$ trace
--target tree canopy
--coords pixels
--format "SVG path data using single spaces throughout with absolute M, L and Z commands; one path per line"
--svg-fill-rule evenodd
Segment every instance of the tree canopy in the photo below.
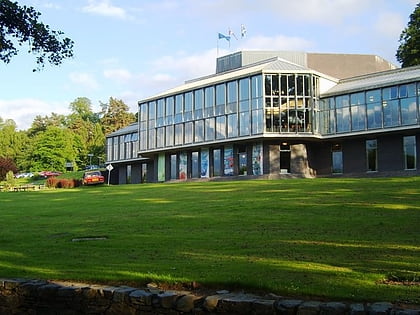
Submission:
M 73 48 L 74 42 L 68 38 L 61 38 L 64 33 L 61 31 L 51 30 L 49 26 L 39 21 L 40 13 L 32 7 L 21 6 L 16 2 L 8 0 L 0 0 L 0 60 L 8 64 L 14 56 L 18 54 L 18 50 L 17 46 L 21 46 L 27 42 L 29 46 L 28 52 L 37 55 L 36 59 L 37 67 L 34 71 L 41 69 L 47 61 L 51 64 L 58 65 L 62 63 L 64 58 L 69 58 L 73 56 Z
M 102 104 L 102 112 L 96 113 L 92 111 L 91 101 L 85 97 L 79 97 L 69 104 L 70 115 L 60 115 L 55 113 L 45 116 L 36 116 L 28 130 L 18 131 L 15 122 L 10 119 L 4 120 L 0 117 L 0 174 L 4 177 L 7 171 L 12 170 L 38 172 L 43 170 L 64 171 L 67 163 L 72 163 L 74 170 L 83 168 L 91 162 L 95 164 L 100 164 L 105 161 L 105 135 L 110 132 L 126 126 L 135 121 L 134 114 L 128 112 L 129 108 L 123 101 L 110 98 L 109 104 Z M 91 161 L 91 155 L 95 158 Z
M 414 11 L 410 16 L 410 19 L 406 28 L 402 32 L 399 39 L 400 44 L 397 50 L 396 56 L 397 60 L 401 63 L 402 67 L 407 67 L 411 66 L 420 65 L 420 3 L 418 3 Z

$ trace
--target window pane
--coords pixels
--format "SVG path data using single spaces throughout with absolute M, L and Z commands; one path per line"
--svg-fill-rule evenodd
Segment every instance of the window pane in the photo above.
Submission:
M 373 90 L 369 91 L 366 92 L 366 102 L 369 103 L 373 103 L 380 102 L 381 100 L 381 92 L 378 88 L 377 90 Z
M 366 127 L 366 107 L 365 105 L 361 105 L 359 106 L 353 106 L 351 107 L 352 121 L 352 130 L 356 131 L 357 130 L 364 130 Z
M 336 110 L 336 116 L 337 128 L 337 132 L 345 132 L 350 131 L 350 112 L 349 107 L 343 107 L 345 108 L 340 108 Z
M 249 82 L 249 78 L 244 78 L 246 79 L 241 79 L 239 82 L 239 100 L 248 100 L 250 97 Z
M 249 116 L 249 112 L 242 112 L 244 113 L 240 113 L 240 135 L 242 136 L 249 135 L 250 133 L 250 125 Z
M 374 104 L 368 104 L 367 107 L 368 128 L 368 129 L 372 129 L 381 128 L 382 126 L 382 108 L 381 103 L 378 103 Z
M 185 123 L 185 143 L 188 144 L 193 142 L 193 122 L 189 122 Z
M 211 141 L 215 139 L 215 119 L 213 118 L 209 118 L 205 120 L 206 131 L 205 134 L 205 140 L 207 141 Z
M 216 105 L 225 105 L 226 99 L 226 91 L 225 84 L 220 84 L 216 86 Z
M 226 138 L 226 117 L 224 116 L 219 116 L 221 117 L 216 117 L 216 139 L 222 139 Z
M 263 132 L 263 113 L 262 109 L 258 110 L 253 110 L 252 113 L 252 134 L 259 134 Z
M 253 76 L 251 79 L 251 98 L 258 98 L 262 97 L 262 76 L 260 75 L 256 76 Z
M 383 104 L 384 125 L 384 127 L 388 127 L 397 126 L 399 125 L 399 101 L 397 100 L 393 100 L 389 101 L 384 101 Z
M 195 121 L 195 127 L 194 138 L 194 142 L 200 142 L 204 141 L 204 121 L 202 120 L 197 120 L 199 121 Z
M 401 99 L 401 117 L 402 123 L 403 125 L 416 124 L 417 122 L 417 108 L 416 99 L 417 98 L 414 97 L 410 98 Z
M 364 92 L 360 92 L 362 93 L 357 93 L 351 94 L 350 99 L 351 105 L 358 105 L 365 104 L 365 97 Z
M 228 138 L 237 137 L 238 135 L 238 129 L 237 114 L 230 114 L 232 115 L 228 115 Z

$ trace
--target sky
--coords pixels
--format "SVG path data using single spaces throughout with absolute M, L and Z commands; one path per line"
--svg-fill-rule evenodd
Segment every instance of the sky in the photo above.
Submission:
M 87 97 L 91 102 L 93 112 L 100 112 L 100 103 L 108 103 L 110 97 L 123 100 L 134 114 L 137 110 L 138 101 L 182 84 L 184 81 L 215 73 L 216 57 L 243 50 L 284 50 L 331 53 L 374 54 L 382 57 L 400 67 L 395 57 L 401 32 L 407 25 L 409 18 L 419 0 L 187 0 L 17 0 L 20 5 L 32 6 L 42 14 L 40 20 L 54 30 L 61 30 L 74 41 L 74 58 L 66 59 L 61 66 L 46 65 L 42 71 L 32 72 L 36 65 L 36 56 L 28 53 L 28 45 L 21 46 L 18 55 L 8 64 L 0 63 L 0 118 L 14 120 L 19 130 L 29 129 L 36 115 L 69 114 L 69 104 L 80 97 Z M 233 33 L 230 42 L 218 37 L 218 33 L 228 35 L 230 29 Z M 246 28 L 246 35 L 241 37 L 241 24 Z

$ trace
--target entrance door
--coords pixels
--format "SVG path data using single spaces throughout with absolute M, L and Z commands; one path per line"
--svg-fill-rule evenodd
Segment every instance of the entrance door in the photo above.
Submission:
M 290 173 L 290 159 L 291 161 L 290 155 L 291 157 L 290 145 L 287 143 L 282 143 L 280 146 L 280 173 L 284 174 L 285 173 Z

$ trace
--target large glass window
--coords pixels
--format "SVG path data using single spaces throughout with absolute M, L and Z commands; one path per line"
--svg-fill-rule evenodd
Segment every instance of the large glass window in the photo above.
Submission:
M 372 103 L 367 105 L 367 117 L 368 129 L 372 129 L 381 128 L 382 126 L 382 108 L 381 103 Z
M 249 112 L 241 112 L 240 115 L 240 120 L 239 124 L 240 128 L 240 136 L 245 136 L 250 134 L 250 117 Z
M 237 81 L 232 81 L 227 83 L 227 113 L 236 113 L 237 111 L 238 94 Z
M 220 116 L 216 117 L 216 139 L 225 139 L 226 137 L 226 116 Z
M 174 97 L 169 97 L 167 98 L 166 99 L 166 114 L 165 112 L 166 124 L 168 125 L 173 124 L 174 119 L 173 114 L 174 116 Z
M 203 90 L 201 89 L 194 91 L 194 118 L 197 119 L 202 118 L 203 116 Z
M 207 118 L 205 121 L 205 125 L 206 129 L 205 134 L 205 140 L 208 141 L 213 141 L 215 138 L 215 118 Z
M 367 140 L 366 143 L 366 150 L 367 166 L 367 170 L 368 172 L 372 172 L 377 171 L 377 141 L 376 139 L 374 140 Z
M 173 146 L 174 144 L 174 126 L 172 125 L 166 127 L 166 146 Z
M 200 142 L 204 141 L 204 121 L 202 120 L 197 120 L 196 122 L 195 120 L 194 137 L 194 142 Z
M 157 102 L 157 127 L 160 127 L 164 125 L 165 108 L 165 104 L 163 99 L 159 99 Z
M 418 119 L 417 116 L 417 108 L 416 97 L 409 97 L 411 98 L 406 98 L 402 99 L 400 104 L 401 108 L 401 119 L 402 125 L 405 125 L 416 124 Z
M 205 88 L 205 105 L 204 103 L 205 111 L 205 117 L 210 117 L 214 115 L 214 110 L 215 98 L 214 87 L 212 86 L 210 87 Z
M 193 125 L 194 127 L 193 122 L 186 122 L 184 128 L 185 128 L 184 133 L 185 131 L 185 140 L 184 138 L 185 144 L 189 144 L 193 142 Z
M 179 124 L 175 125 L 175 145 L 182 145 L 183 143 L 184 135 L 183 128 L 183 124 Z
M 183 118 L 183 95 L 181 94 L 177 95 L 176 94 L 175 101 L 175 123 L 181 123 Z
M 400 121 L 399 116 L 400 118 L 399 101 L 397 100 L 389 100 L 387 101 L 383 101 L 383 109 L 384 123 L 384 127 L 389 127 L 398 126 Z
M 226 88 L 225 84 L 218 84 L 220 85 L 216 85 L 216 115 L 221 115 L 225 114 L 226 94 Z
M 185 93 L 184 98 L 184 121 L 191 121 L 193 118 L 192 112 L 193 110 L 193 93 L 191 92 L 187 92 L 189 93 Z
M 257 109 L 259 110 L 253 110 L 251 119 L 252 121 L 252 134 L 259 134 L 263 133 L 263 124 L 264 126 L 263 119 L 263 113 L 262 109 Z
M 350 131 L 350 112 L 349 107 L 344 107 L 340 108 L 337 108 L 336 113 L 337 132 L 346 132 Z
M 227 125 L 228 131 L 228 138 L 237 137 L 238 135 L 238 121 L 237 114 L 230 114 L 232 115 L 228 115 L 228 127 Z
M 353 131 L 364 130 L 366 127 L 366 105 L 362 105 L 352 106 L 351 109 L 351 115 L 352 129 Z
M 158 127 L 156 131 L 156 144 L 157 148 L 165 147 L 164 146 L 165 132 L 165 128 L 163 127 Z
M 416 137 L 414 136 L 407 136 L 403 138 L 404 152 L 405 169 L 410 170 L 416 169 Z
M 262 99 L 263 95 L 262 94 L 262 77 L 263 76 L 259 75 L 257 76 L 253 76 L 251 79 L 251 105 L 252 109 L 258 109 L 263 108 L 263 104 Z

